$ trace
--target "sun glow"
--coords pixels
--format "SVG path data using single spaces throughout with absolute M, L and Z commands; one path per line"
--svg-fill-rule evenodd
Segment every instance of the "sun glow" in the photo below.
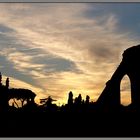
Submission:
M 74 94 L 74 98 L 80 94 L 81 94 L 84 100 L 86 95 L 89 95 L 92 101 L 96 101 L 104 88 L 105 84 L 109 79 L 119 64 L 123 50 L 138 43 L 140 39 L 133 38 L 130 35 L 130 31 L 122 31 L 121 25 L 120 23 L 123 18 L 119 18 L 118 12 L 109 11 L 106 13 L 102 12 L 102 8 L 109 10 L 109 8 L 94 4 L 64 4 L 55 4 L 47 3 L 38 5 L 25 3 L 26 4 L 0 4 L 1 13 L 0 14 L 0 50 L 1 48 L 0 56 L 0 70 L 5 77 L 10 77 L 10 87 L 28 88 L 37 94 L 35 100 L 38 104 L 40 98 L 45 98 L 49 96 L 57 100 L 55 104 L 62 104 L 67 103 L 68 94 L 71 90 Z M 129 104 L 129 94 L 125 96 L 128 90 L 124 91 L 121 91 L 122 99 L 122 104 Z M 122 85 L 126 86 L 128 84 L 122 81 Z M 124 11 L 122 13 L 123 16 Z

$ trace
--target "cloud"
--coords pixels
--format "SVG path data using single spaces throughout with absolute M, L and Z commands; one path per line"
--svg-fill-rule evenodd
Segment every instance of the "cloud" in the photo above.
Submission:
M 13 69 L 31 78 L 34 84 L 37 85 L 45 91 L 44 96 L 51 95 L 64 101 L 66 101 L 67 94 L 69 90 L 73 90 L 75 92 L 75 96 L 81 92 L 85 95 L 88 94 L 93 98 L 97 98 L 100 94 L 106 81 L 110 78 L 112 74 L 121 60 L 121 55 L 124 49 L 136 44 L 138 41 L 130 38 L 129 32 L 118 32 L 118 28 L 119 18 L 113 13 L 103 14 L 99 16 L 94 16 L 94 11 L 97 7 L 86 4 L 55 4 L 48 3 L 44 4 L 0 4 L 1 11 L 0 16 L 0 30 L 2 38 L 0 41 L 0 47 L 2 50 L 0 53 L 1 56 L 5 57 L 8 62 L 12 65 Z M 92 13 L 92 18 L 89 18 L 86 14 L 87 11 Z M 22 77 L 21 79 L 27 83 L 29 82 Z M 7 48 L 7 43 L 9 44 Z

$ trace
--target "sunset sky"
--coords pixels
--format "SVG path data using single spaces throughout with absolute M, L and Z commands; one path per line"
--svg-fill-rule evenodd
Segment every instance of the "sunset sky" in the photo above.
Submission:
M 36 101 L 37 103 L 40 98 L 51 96 L 57 100 L 56 104 L 65 104 L 67 101 L 69 91 L 72 91 L 75 98 L 81 92 L 83 99 L 89 94 L 91 101 L 96 101 L 104 88 L 107 81 L 109 80 L 119 64 L 122 58 L 122 54 L 125 49 L 135 45 L 139 44 L 140 34 L 140 4 L 130 3 L 23 3 L 0 3 L 0 70 L 3 75 L 3 84 L 5 84 L 5 78 L 10 76 L 10 88 L 14 87 L 27 88 L 32 90 L 37 94 Z M 128 79 L 126 82 L 127 77 L 124 77 L 121 87 L 122 104 L 129 104 L 130 90 Z

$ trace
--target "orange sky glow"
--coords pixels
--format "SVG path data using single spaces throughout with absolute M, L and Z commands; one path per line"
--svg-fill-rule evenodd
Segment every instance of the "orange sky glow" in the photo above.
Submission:
M 6 3 L 8 4 L 0 4 L 0 10 L 1 8 L 0 17 L 0 70 L 3 75 L 3 85 L 7 76 L 10 77 L 10 87 L 25 88 L 30 89 L 37 94 L 35 101 L 38 103 L 40 98 L 45 98 L 51 96 L 58 101 L 54 102 L 59 105 L 67 103 L 68 93 L 72 91 L 75 99 L 78 94 L 82 94 L 83 99 L 85 99 L 86 95 L 89 95 L 91 101 L 96 101 L 103 90 L 107 81 L 109 80 L 119 64 L 122 58 L 122 54 L 125 49 L 134 45 L 138 44 L 138 39 L 130 37 L 130 31 L 122 32 L 119 29 L 119 25 L 120 19 L 115 12 L 104 13 L 104 12 L 97 16 L 96 13 L 100 5 L 93 4 L 92 6 L 88 4 L 81 3 L 59 4 L 55 3 L 35 4 L 34 3 L 16 4 Z M 130 103 L 130 85 L 129 80 L 125 76 L 121 83 L 121 100 L 122 104 L 126 105 Z

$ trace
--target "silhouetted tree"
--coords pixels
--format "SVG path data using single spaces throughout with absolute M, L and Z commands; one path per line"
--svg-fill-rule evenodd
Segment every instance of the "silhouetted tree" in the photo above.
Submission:
M 78 104 L 78 98 L 77 96 L 74 100 L 74 103 L 75 105 Z
M 52 105 L 52 102 L 57 100 L 52 99 L 52 97 L 50 96 L 47 97 L 49 98 L 40 99 L 40 103 L 44 106 L 48 106 Z
M 82 102 L 82 97 L 80 93 L 77 99 L 78 104 L 81 104 Z
M 90 98 L 87 94 L 86 99 L 86 104 L 90 104 L 89 103 Z
M 51 96 L 49 96 L 46 102 L 47 107 L 48 106 L 51 106 L 52 105 L 52 101 L 54 101 Z
M 28 104 L 30 103 L 34 104 L 35 102 L 34 103 L 34 99 L 36 95 L 36 94 L 30 90 L 26 89 L 20 89 L 22 88 L 17 89 L 15 88 L 11 88 L 13 89 L 9 89 L 9 93 L 8 97 L 9 101 L 11 99 L 13 99 L 14 102 L 17 106 L 15 99 L 22 101 L 21 102 L 21 106 L 22 108 L 25 102 Z
M 55 110 L 56 112 L 56 108 L 57 108 L 55 104 L 52 104 L 53 101 L 57 101 L 51 98 L 53 97 L 49 96 L 47 97 L 49 98 L 40 99 L 40 102 L 45 110 L 46 111 L 54 111 Z
M 0 111 L 8 111 L 8 105 L 9 107 L 8 102 L 8 97 L 9 91 L 6 87 L 2 85 L 1 87 L 0 85 Z
M 68 105 L 72 105 L 73 103 L 73 94 L 70 90 L 68 100 Z
M 78 96 L 78 97 L 75 98 L 74 107 L 74 111 L 78 112 L 81 111 L 82 101 L 82 97 L 80 93 Z
M 82 101 L 82 104 L 85 104 L 84 98 Z
M 6 83 L 6 87 L 9 88 L 9 78 L 7 76 Z

